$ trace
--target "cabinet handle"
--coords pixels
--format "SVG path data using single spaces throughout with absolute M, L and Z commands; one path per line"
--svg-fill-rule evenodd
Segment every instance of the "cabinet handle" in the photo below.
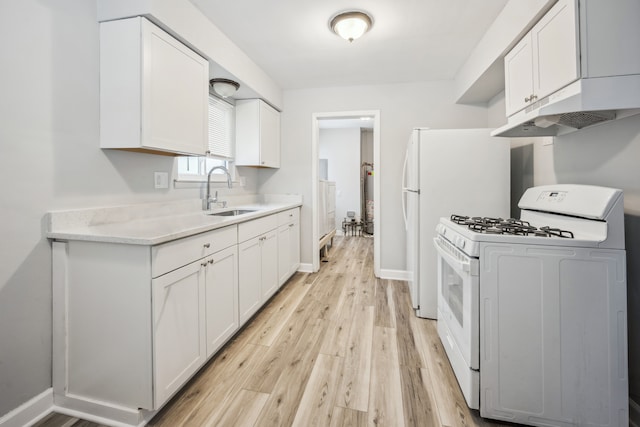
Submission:
M 205 243 L 204 246 L 204 248 L 210 248 L 210 243 Z
M 534 101 L 534 100 L 538 98 L 537 95 L 533 94 L 532 93 L 529 97 L 525 97 L 524 100 L 526 102 Z
M 214 259 L 210 259 L 208 262 L 209 264 L 213 264 L 214 263 Z
M 293 224 L 289 224 L 289 227 L 293 227 L 295 225 Z
M 207 266 L 207 262 L 203 262 L 202 264 L 201 262 L 201 266 L 206 267 Z

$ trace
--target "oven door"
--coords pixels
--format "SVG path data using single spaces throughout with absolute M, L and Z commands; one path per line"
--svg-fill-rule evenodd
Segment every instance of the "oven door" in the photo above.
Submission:
M 454 345 L 463 358 L 467 368 L 479 370 L 479 262 L 477 258 L 470 257 L 441 236 L 437 236 L 434 240 L 438 255 L 437 273 L 438 281 L 438 322 L 443 322 L 448 333 L 446 338 L 450 347 Z

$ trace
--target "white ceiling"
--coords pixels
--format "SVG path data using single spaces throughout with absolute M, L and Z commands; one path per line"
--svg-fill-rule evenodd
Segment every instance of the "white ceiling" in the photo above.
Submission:
M 398 83 L 447 79 L 452 79 L 488 28 L 505 5 L 508 0 L 352 0 L 348 2 L 341 0 L 312 1 L 308 0 L 191 0 L 203 13 L 259 66 L 283 89 L 293 89 L 356 85 Z M 328 20 L 338 12 L 352 9 L 364 10 L 372 15 L 374 22 L 372 30 L 360 39 L 350 43 L 333 34 L 328 27 Z

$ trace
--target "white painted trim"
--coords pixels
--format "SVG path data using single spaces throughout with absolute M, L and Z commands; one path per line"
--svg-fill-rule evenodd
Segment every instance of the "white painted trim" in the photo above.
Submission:
M 380 110 L 360 110 L 354 111 L 316 113 L 312 113 L 312 165 L 311 163 L 312 195 L 311 205 L 312 207 L 312 252 L 313 271 L 318 271 L 320 266 L 319 249 L 319 239 L 318 208 L 317 204 L 318 194 L 319 126 L 318 119 L 325 118 L 343 118 L 369 116 L 373 116 L 374 120 L 373 128 L 374 162 L 374 257 L 374 273 L 377 277 L 381 277 L 380 268 L 380 232 L 379 227 L 380 223 Z
M 640 427 L 640 405 L 633 400 L 629 398 L 629 423 L 630 427 Z
M 312 116 L 312 154 L 311 162 L 312 196 L 311 201 L 312 223 L 312 272 L 318 272 L 320 264 L 319 255 L 319 239 L 318 208 L 318 193 L 319 189 L 318 176 L 318 165 L 319 129 L 318 118 L 323 116 L 320 114 L 313 113 Z
M 94 415 L 90 413 L 80 411 L 71 409 L 64 407 L 53 405 L 52 411 L 60 414 L 79 419 L 92 422 L 98 424 L 114 427 L 142 427 L 146 425 L 152 417 L 145 419 L 138 424 L 137 425 L 124 423 L 119 421 Z M 155 412 L 152 414 L 155 415 Z
M 313 273 L 313 264 L 307 263 L 301 263 L 297 271 L 299 272 L 308 273 Z
M 374 231 L 374 275 L 381 278 L 381 232 L 380 228 L 381 222 L 381 171 L 381 147 L 380 140 L 381 136 L 380 119 L 380 111 L 376 110 L 374 113 L 374 130 L 373 134 L 374 154 Z
M 380 275 L 378 276 L 382 279 L 397 280 L 408 281 L 409 275 L 408 271 L 402 270 L 396 270 L 382 269 L 384 270 L 380 270 Z
M 0 418 L 0 427 L 19 427 L 30 426 L 41 420 L 50 413 L 51 413 L 53 405 L 53 389 L 49 388 L 43 392 L 16 408 Z

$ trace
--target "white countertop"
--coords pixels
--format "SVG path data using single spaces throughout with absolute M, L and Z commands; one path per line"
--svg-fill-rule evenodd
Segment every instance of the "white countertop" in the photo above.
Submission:
M 215 209 L 210 212 L 217 212 L 235 209 L 249 209 L 255 212 L 232 216 L 217 216 L 208 214 L 200 209 L 200 201 L 175 202 L 88 209 L 53 212 L 48 213 L 48 229 L 46 236 L 51 239 L 60 240 L 77 240 L 140 245 L 155 245 L 196 234 L 236 224 L 300 206 L 302 201 L 300 196 L 269 196 L 260 198 L 262 200 L 243 200 L 224 208 Z

